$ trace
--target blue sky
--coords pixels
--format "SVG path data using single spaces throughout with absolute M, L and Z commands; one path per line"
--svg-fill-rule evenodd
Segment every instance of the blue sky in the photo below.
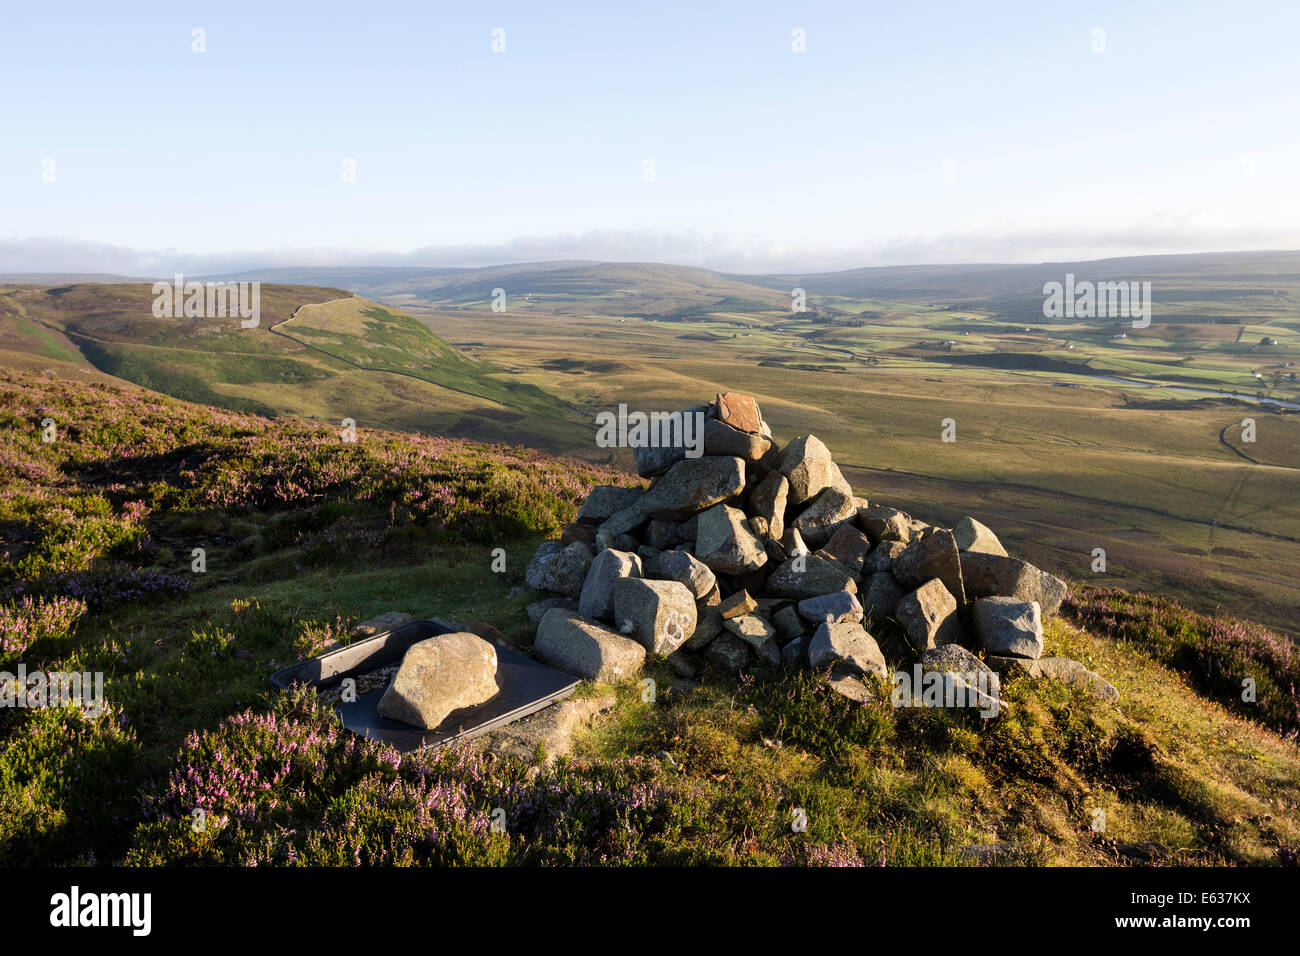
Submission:
M 142 269 L 273 263 L 474 264 L 540 258 L 657 259 L 731 269 L 822 269 L 921 261 L 1033 261 L 1130 253 L 1300 247 L 1299 3 L 1287 2 L 958 3 L 323 3 L 292 9 L 269 3 L 11 4 L 0 30 L 0 269 Z M 793 30 L 806 31 L 806 53 L 792 51 Z M 195 28 L 205 30 L 206 53 L 192 52 Z M 505 53 L 490 49 L 495 28 L 505 30 Z M 355 161 L 356 182 L 342 181 L 345 159 Z M 1105 30 L 1105 52 L 1092 51 L 1097 28 Z

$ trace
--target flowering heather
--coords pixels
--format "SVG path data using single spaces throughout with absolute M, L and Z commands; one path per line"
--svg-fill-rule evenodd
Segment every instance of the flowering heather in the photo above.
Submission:
M 1179 671 L 1199 690 L 1235 712 L 1289 737 L 1300 736 L 1300 651 L 1293 640 L 1253 623 L 1201 614 L 1175 602 L 1142 594 L 1089 588 L 1071 596 L 1062 609 L 1091 631 L 1134 644 L 1162 663 Z M 1242 701 L 1243 679 L 1255 680 L 1256 701 Z
M 18 659 L 30 646 L 41 640 L 56 639 L 68 636 L 87 608 L 85 601 L 75 597 L 62 597 L 46 598 L 28 596 L 0 606 L 0 662 Z

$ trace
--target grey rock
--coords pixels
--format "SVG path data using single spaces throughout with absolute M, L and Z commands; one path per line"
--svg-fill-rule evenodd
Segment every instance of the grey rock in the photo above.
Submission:
M 836 487 L 851 497 L 852 491 L 834 463 L 828 448 L 813 435 L 798 437 L 785 447 L 777 464 L 777 470 L 789 480 L 788 503 L 790 507 L 798 507 L 809 501 L 827 487 Z
M 836 528 L 822 549 L 831 557 L 839 561 L 855 573 L 862 573 L 867 555 L 874 549 L 870 540 L 865 534 L 852 525 L 845 524 Z
M 1000 681 L 996 672 L 972 653 L 960 645 L 950 643 L 937 646 L 924 652 L 921 657 L 920 666 L 922 673 L 951 673 L 959 676 L 964 687 L 996 699 L 1000 698 Z M 980 706 L 987 708 L 988 701 L 984 701 Z
M 767 563 L 767 554 L 751 530 L 742 511 L 720 503 L 700 514 L 694 555 L 715 572 L 731 575 L 740 575 L 758 570 Z
M 827 680 L 827 685 L 836 692 L 858 703 L 867 703 L 873 699 L 873 694 L 864 682 L 852 671 L 844 668 L 832 668 Z
M 1014 598 L 994 596 L 979 599 L 974 603 L 973 614 L 975 630 L 989 655 L 1035 659 L 1041 656 L 1044 646 L 1040 607 L 1036 601 L 1020 601 Z
M 779 647 L 775 639 L 775 629 L 766 621 L 753 614 L 724 620 L 725 629 L 745 641 L 753 650 L 760 661 L 772 667 L 779 667 L 781 659 Z
M 639 555 L 613 549 L 607 549 L 599 553 L 592 561 L 584 582 L 578 602 L 578 613 L 585 617 L 610 623 L 614 622 L 614 587 L 617 580 L 628 577 L 640 577 L 642 573 L 642 562 Z
M 791 558 L 772 573 L 767 582 L 767 592 L 773 596 L 801 599 L 827 594 L 841 589 L 856 593 L 857 585 L 851 573 L 842 565 L 832 559 L 809 555 L 801 558 Z
M 778 541 L 783 537 L 785 530 L 784 516 L 786 511 L 789 487 L 788 480 L 778 471 L 770 471 L 755 487 L 749 497 L 749 505 L 751 513 L 750 524 L 754 531 L 761 537 L 769 537 Z
M 672 548 L 682 540 L 678 532 L 679 522 L 656 519 L 649 522 L 644 533 L 644 543 L 661 551 Z
M 784 666 L 791 669 L 804 669 L 808 667 L 807 638 L 800 636 L 786 643 L 781 650 L 781 661 Z
M 799 532 L 810 548 L 817 549 L 826 544 L 835 530 L 853 520 L 857 511 L 851 497 L 839 489 L 831 487 L 822 490 L 793 521 L 792 527 Z
M 774 613 L 771 618 L 773 624 L 777 631 L 778 639 L 784 643 L 797 639 L 806 635 L 807 630 L 803 620 L 800 616 L 795 605 L 787 605 Z
M 881 677 L 887 676 L 887 664 L 875 640 L 860 624 L 850 623 L 837 624 L 823 623 L 818 627 L 809 644 L 809 665 L 816 671 L 839 664 L 856 675 L 875 674 Z
M 642 577 L 662 577 L 661 568 L 661 559 L 663 552 L 648 545 L 639 545 L 636 549 L 637 556 L 641 559 Z
M 863 618 L 863 608 L 854 594 L 846 591 L 839 591 L 798 601 L 797 613 L 804 620 L 816 625 L 823 623 L 860 623 Z
M 674 581 L 657 581 L 634 578 L 621 578 L 614 583 L 614 613 L 616 626 L 620 632 L 628 633 L 649 651 L 656 654 L 667 655 L 683 645 L 694 632 L 697 622 L 697 611 L 694 597 L 685 585 Z
M 877 544 L 869 553 L 863 561 L 862 571 L 864 575 L 882 571 L 891 571 L 895 559 L 905 550 L 906 546 L 903 542 L 888 540 L 884 540 Z
M 870 505 L 858 509 L 856 522 L 874 544 L 883 541 L 898 541 L 905 544 L 911 539 L 911 519 L 907 514 L 897 509 L 879 505 Z
M 772 443 L 760 435 L 742 431 L 716 419 L 709 419 L 705 421 L 704 434 L 704 453 L 708 455 L 731 456 L 754 462 L 760 461 L 770 448 Z
M 579 509 L 576 520 L 584 523 L 600 525 L 616 513 L 636 505 L 644 493 L 642 488 L 628 488 L 606 485 L 594 486 Z
M 1056 613 L 1067 592 L 1065 582 L 1019 559 L 975 552 L 963 552 L 960 557 L 961 568 L 969 600 L 992 596 L 1012 597 L 1022 601 L 1038 601 L 1043 617 L 1049 617 Z
M 952 533 L 944 530 L 936 530 L 920 538 L 914 539 L 893 562 L 892 572 L 896 580 L 905 588 L 917 588 L 933 578 L 939 578 L 959 605 L 967 601 L 963 583 L 959 553 Z
M 563 609 L 556 608 L 549 611 L 542 618 L 533 646 L 533 655 L 543 662 L 573 675 L 597 681 L 615 682 L 640 672 L 645 660 L 645 648 L 637 642 L 614 632 L 595 622 Z
M 993 532 L 979 521 L 967 516 L 962 519 L 952 530 L 954 538 L 960 551 L 985 553 L 1003 556 L 1007 556 L 1007 552 Z
M 526 613 L 532 626 L 536 627 L 546 612 L 556 607 L 577 611 L 577 603 L 571 598 L 558 595 L 529 604 L 526 608 Z
M 534 714 L 507 725 L 479 739 L 472 745 L 500 757 L 519 760 L 525 763 L 536 764 L 539 751 L 542 756 L 540 767 L 546 767 L 570 753 L 574 739 L 599 715 L 612 709 L 617 704 L 617 697 L 611 693 L 601 697 L 569 698 L 553 704 Z
M 588 550 L 578 541 L 562 548 L 558 542 L 548 541 L 541 545 L 526 570 L 525 579 L 529 587 L 552 591 L 574 598 L 579 597 L 592 559 Z
M 696 602 L 697 614 L 697 620 L 695 629 L 688 640 L 682 645 L 682 649 L 691 652 L 699 651 L 706 647 L 723 632 L 723 621 L 718 604 L 710 604 L 702 600 Z
M 378 715 L 428 730 L 436 729 L 454 711 L 484 703 L 498 693 L 496 647 L 477 635 L 465 631 L 429 637 L 409 647 L 395 676 L 379 702 Z
M 691 554 L 684 551 L 668 551 L 659 556 L 659 573 L 663 578 L 684 584 L 697 600 L 706 596 L 717 587 L 716 577 L 710 568 Z
M 909 642 L 916 651 L 921 652 L 945 644 L 962 642 L 964 635 L 957 613 L 958 607 L 957 602 L 940 580 L 936 578 L 925 583 L 919 588 L 900 599 L 894 611 L 895 618 L 903 628 Z
M 686 459 L 678 462 L 656 481 L 642 499 L 639 507 L 645 518 L 681 520 L 739 494 L 745 486 L 744 461 L 734 457 L 705 456 L 697 459 Z
M 738 672 L 753 661 L 753 652 L 749 644 L 733 634 L 724 632 L 711 642 L 705 652 L 705 657 L 713 664 L 723 670 L 732 673 Z
M 861 593 L 861 601 L 864 617 L 874 622 L 882 622 L 896 617 L 896 607 L 906 593 L 897 583 L 890 572 L 886 570 L 873 573 L 865 580 Z

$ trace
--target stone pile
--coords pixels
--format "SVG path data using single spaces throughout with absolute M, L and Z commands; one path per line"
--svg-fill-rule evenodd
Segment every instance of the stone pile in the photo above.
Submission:
M 647 488 L 595 487 L 559 540 L 543 543 L 526 570 L 527 585 L 554 595 L 527 608 L 537 630 L 533 654 L 544 662 L 580 677 L 611 682 L 636 674 L 649 654 L 663 656 L 681 678 L 694 678 L 709 666 L 730 672 L 752 667 L 825 669 L 840 692 L 856 697 L 866 674 L 888 676 L 887 661 L 873 632 L 901 634 L 926 670 L 1020 667 L 1031 675 L 1067 680 L 1113 700 L 1114 688 L 1076 662 L 1044 657 L 1043 619 L 1056 613 L 1068 590 L 1062 580 L 1006 553 L 993 531 L 968 516 L 951 528 L 934 527 L 899 510 L 856 496 L 823 442 L 810 434 L 779 446 L 752 396 L 728 392 L 685 412 L 704 414 L 703 455 L 690 456 L 685 446 L 635 448 L 637 472 L 651 481 Z

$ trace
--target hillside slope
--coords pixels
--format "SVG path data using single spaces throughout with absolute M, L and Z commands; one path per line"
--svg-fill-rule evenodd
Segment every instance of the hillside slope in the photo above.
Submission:
M 1080 593 L 1048 634 L 1049 650 L 1087 662 L 1121 690 L 1118 709 L 1059 685 L 1011 680 L 1008 714 L 991 722 L 943 710 L 894 710 L 883 687 L 874 701 L 851 703 L 808 675 L 777 680 L 761 672 L 676 693 L 666 664 L 650 665 L 662 693 L 648 702 L 638 685 L 618 686 L 614 708 L 576 741 L 575 756 L 531 777 L 523 764 L 462 751 L 401 756 L 347 736 L 308 697 L 270 693 L 266 678 L 279 665 L 347 638 L 350 623 L 390 609 L 492 623 L 523 648 L 529 640 L 522 572 L 540 537 L 556 533 L 594 483 L 632 483 L 627 475 L 533 452 L 364 429 L 348 444 L 330 427 L 291 419 L 271 421 L 122 388 L 5 372 L 0 378 L 3 639 L 0 667 L 105 671 L 109 710 L 99 718 L 66 708 L 0 710 L 0 860 L 9 863 L 520 863 L 963 864 L 983 859 L 1019 863 L 1293 863 L 1300 838 L 1300 755 L 1295 742 L 1296 649 L 1288 640 L 1251 626 L 1204 618 L 1153 598 Z M 1241 669 L 1264 676 L 1258 712 L 1224 693 Z M 508 806 L 507 832 L 492 832 L 490 813 Z M 507 571 L 493 573 L 491 548 L 505 549 Z M 792 808 L 806 812 L 807 832 L 791 831 Z M 192 572 L 194 548 L 205 548 L 206 572 Z M 46 418 L 57 425 L 54 441 L 41 441 Z M 195 809 L 214 825 L 196 831 Z

